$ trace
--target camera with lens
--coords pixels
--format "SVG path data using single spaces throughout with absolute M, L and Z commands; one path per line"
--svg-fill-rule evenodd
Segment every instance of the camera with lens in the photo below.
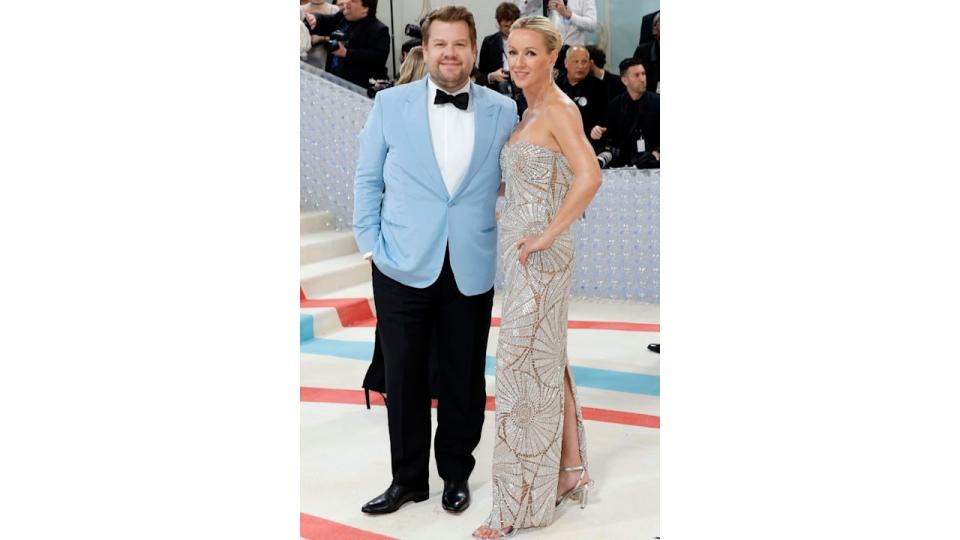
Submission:
M 323 48 L 328 52 L 332 52 L 339 49 L 341 42 L 346 46 L 346 36 L 342 30 L 336 30 L 331 33 L 327 40 L 322 42 Z
M 596 156 L 599 165 L 601 169 L 609 168 L 612 162 L 621 162 L 618 167 L 630 167 L 640 169 L 651 169 L 660 168 L 660 164 L 652 152 L 642 152 L 621 157 L 621 150 L 617 147 L 607 146 L 599 150 Z
M 413 23 L 405 25 L 404 34 L 410 37 L 420 39 L 422 40 L 422 33 L 420 25 L 412 24 Z
M 598 152 L 596 156 L 600 169 L 608 168 L 610 164 L 614 159 L 615 155 L 619 155 L 619 149 L 610 147 L 605 147 Z
M 367 96 L 372 99 L 379 91 L 395 86 L 395 80 L 380 80 L 370 79 L 371 85 L 366 91 Z

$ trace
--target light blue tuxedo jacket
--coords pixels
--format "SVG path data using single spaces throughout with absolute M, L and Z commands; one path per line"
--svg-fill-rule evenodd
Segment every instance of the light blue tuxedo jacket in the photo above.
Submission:
M 446 248 L 449 243 L 450 262 L 459 291 L 468 297 L 486 292 L 493 286 L 496 266 L 497 238 L 495 211 L 497 192 L 501 180 L 500 152 L 517 123 L 516 104 L 511 99 L 471 82 L 469 92 L 474 107 L 475 145 L 467 172 L 453 194 L 449 194 L 434 156 L 427 109 L 427 81 L 427 77 L 418 81 L 387 89 L 376 94 L 373 108 L 360 135 L 359 161 L 356 173 L 353 229 L 361 253 L 372 252 L 374 263 L 383 274 L 410 287 L 425 288 L 435 282 L 441 272 Z

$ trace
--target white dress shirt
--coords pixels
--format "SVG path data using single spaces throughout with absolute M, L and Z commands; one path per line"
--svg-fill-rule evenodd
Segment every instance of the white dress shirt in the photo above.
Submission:
M 507 51 L 508 51 L 507 40 L 506 38 L 503 38 L 502 57 L 502 71 L 509 71 L 509 65 Z
M 474 139 L 475 108 L 472 97 L 465 111 L 458 109 L 452 104 L 435 105 L 434 100 L 439 87 L 428 77 L 427 107 L 429 124 L 434 154 L 448 192 L 452 196 L 456 189 L 463 179 L 472 158 Z M 449 94 L 455 95 L 469 91 L 470 81 L 468 80 L 465 86 Z
M 596 31 L 598 26 L 597 19 L 596 0 L 568 0 L 567 7 L 572 13 L 571 18 L 567 19 L 554 10 L 549 10 L 549 19 L 561 33 L 564 45 L 584 45 L 587 33 Z M 542 15 L 542 5 L 550 0 L 524 0 L 521 12 L 522 16 L 533 15 Z

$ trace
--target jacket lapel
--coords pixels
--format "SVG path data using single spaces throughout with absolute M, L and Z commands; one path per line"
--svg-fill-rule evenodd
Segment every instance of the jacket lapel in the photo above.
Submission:
M 411 93 L 407 100 L 403 116 L 405 125 L 409 127 L 409 133 L 414 136 L 421 133 L 423 138 L 419 140 L 411 141 L 417 155 L 417 159 L 431 178 L 427 182 L 442 199 L 448 200 L 449 196 L 446 186 L 442 178 L 433 148 L 427 106 L 427 76 L 418 82 L 409 84 L 417 84 L 417 91 Z
M 475 84 L 471 82 L 470 87 L 471 98 L 474 102 L 475 107 L 474 126 L 475 131 L 474 138 L 474 144 L 470 164 L 462 180 L 450 200 L 456 199 L 466 188 L 478 171 L 490 152 L 496 133 L 496 123 L 499 112 L 499 108 L 484 98 L 483 94 Z

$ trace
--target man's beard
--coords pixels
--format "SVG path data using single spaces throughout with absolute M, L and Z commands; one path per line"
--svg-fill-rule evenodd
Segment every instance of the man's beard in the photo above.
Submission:
M 431 72 L 431 76 L 438 85 L 439 86 L 445 85 L 450 91 L 455 90 L 462 86 L 469 78 L 469 74 L 462 69 L 455 75 L 451 77 L 445 77 L 440 66 L 438 65 L 437 69 Z

